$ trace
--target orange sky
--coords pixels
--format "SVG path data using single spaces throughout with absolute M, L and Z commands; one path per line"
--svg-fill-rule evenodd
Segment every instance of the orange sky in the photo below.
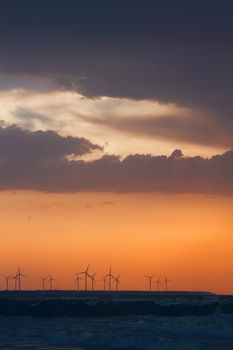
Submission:
M 147 284 L 144 275 L 155 273 L 159 276 L 165 273 L 173 280 L 170 288 L 178 290 L 207 290 L 220 293 L 233 293 L 233 238 L 232 234 L 233 222 L 232 212 L 233 200 L 228 198 L 190 195 L 124 194 L 99 193 L 57 194 L 45 194 L 23 191 L 21 192 L 1 192 L 0 199 L 1 239 L 0 258 L 0 273 L 14 273 L 19 263 L 23 272 L 31 277 L 22 283 L 25 289 L 40 288 L 41 283 L 38 276 L 52 273 L 57 280 L 56 288 L 74 289 L 73 281 L 75 272 L 82 270 L 90 262 L 90 272 L 98 272 L 96 288 L 102 287 L 99 281 L 112 264 L 113 273 L 121 275 L 121 289 L 147 289 Z M 4 288 L 3 279 L 0 288 Z

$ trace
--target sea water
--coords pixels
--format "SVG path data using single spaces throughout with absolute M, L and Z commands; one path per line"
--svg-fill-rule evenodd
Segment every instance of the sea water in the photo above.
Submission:
M 16 349 L 29 350 L 45 350 L 54 349 L 58 350 L 71 349 L 81 350 L 86 349 L 94 350 L 98 349 L 105 350 L 111 349 L 126 350 L 134 349 L 159 350 L 233 350 L 233 315 L 229 315 L 218 313 L 208 316 L 185 316 L 181 317 L 149 316 L 131 316 L 104 318 L 72 318 L 68 317 L 52 318 L 43 319 L 39 318 L 17 317 L 0 317 L 0 350 L 12 350 Z

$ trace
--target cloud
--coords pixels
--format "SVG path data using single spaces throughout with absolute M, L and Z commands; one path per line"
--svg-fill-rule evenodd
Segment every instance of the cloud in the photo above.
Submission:
M 121 146 L 120 153 L 129 154 L 131 151 L 132 140 L 140 138 L 147 145 L 147 149 L 137 149 L 138 152 L 149 152 L 156 143 L 171 144 L 167 153 L 183 144 L 186 148 L 193 145 L 208 149 L 209 154 L 213 154 L 220 149 L 225 150 L 233 148 L 233 133 L 229 125 L 220 122 L 209 113 L 188 108 L 184 108 L 173 104 L 162 104 L 157 101 L 145 100 L 138 100 L 103 97 L 93 99 L 76 93 L 60 91 L 41 92 L 20 89 L 0 91 L 0 115 L 10 124 L 16 124 L 25 129 L 36 130 L 40 129 L 45 130 L 59 130 L 64 135 L 82 135 L 98 144 L 107 141 L 113 153 L 119 153 L 119 148 L 112 149 L 112 145 Z M 122 137 L 124 137 L 128 143 L 131 138 L 131 144 L 128 144 L 127 149 L 123 149 Z M 121 143 L 118 142 L 121 137 Z
M 178 158 L 183 157 L 183 152 L 179 149 L 175 149 L 177 150 L 174 150 L 170 156 L 172 158 Z
M 69 1 L 69 7 L 65 1 L 40 1 L 33 9 L 30 1 L 24 1 L 23 7 L 6 3 L 2 5 L 0 17 L 1 72 L 43 76 L 55 79 L 60 86 L 68 89 L 82 91 L 94 96 L 104 95 L 139 98 L 156 98 L 165 101 L 177 101 L 190 104 L 196 104 L 198 100 L 202 105 L 210 102 L 221 105 L 221 100 L 224 96 L 221 83 L 224 79 L 224 85 L 231 85 L 230 79 L 226 79 L 225 72 L 220 72 L 219 67 L 231 67 L 232 50 L 231 45 L 232 26 L 229 6 L 216 6 L 213 1 L 206 1 L 204 5 L 187 4 L 183 1 L 169 6 L 162 1 L 124 1 L 124 4 L 110 4 L 102 1 L 85 4 L 81 1 Z M 222 49 L 216 50 L 216 43 Z
M 46 175 L 43 171 L 45 170 L 52 169 L 59 172 L 59 167 L 67 163 L 66 157 L 71 156 L 82 156 L 96 150 L 103 150 L 100 146 L 93 144 L 84 138 L 70 137 L 63 137 L 53 131 L 40 131 L 32 132 L 25 130 L 23 130 L 16 126 L 5 127 L 7 128 L 0 127 L 0 187 L 4 189 L 5 186 L 13 189 L 30 187 L 34 180 L 39 186 L 40 179 L 44 183 Z M 37 187 L 35 184 L 35 190 Z
M 192 113 L 188 110 L 186 115 L 176 115 L 177 111 L 174 107 L 174 115 L 161 115 L 163 116 L 155 115 L 133 116 L 129 117 L 121 116 L 123 117 L 115 116 L 114 118 L 106 117 L 102 118 L 92 117 L 85 117 L 83 119 L 97 125 L 102 125 L 126 133 L 138 135 L 142 137 L 147 137 L 172 141 L 190 144 L 196 144 L 211 147 L 218 147 L 228 149 L 233 147 L 233 134 L 231 128 L 227 128 L 227 126 L 222 126 L 217 123 L 210 120 L 209 116 L 196 113 Z
M 221 155 L 216 155 L 209 159 L 201 157 L 183 157 L 181 152 L 167 156 L 158 156 L 134 154 L 122 159 L 114 155 L 105 155 L 101 158 L 93 161 L 75 160 L 68 160 L 70 154 L 79 155 L 101 148 L 92 144 L 88 140 L 72 137 L 63 137 L 53 132 L 36 132 L 24 131 L 14 126 L 5 128 L 0 128 L 0 190 L 7 190 L 31 189 L 52 192 L 75 192 L 86 191 L 109 192 L 145 192 L 176 193 L 192 193 L 233 196 L 233 151 L 228 151 Z
M 84 138 L 73 137 L 69 136 L 63 137 L 53 131 L 38 131 L 32 132 L 27 130 L 23 130 L 14 125 L 4 128 L 0 126 L 0 151 L 2 154 L 2 164 L 9 159 L 16 159 L 19 154 L 23 157 L 27 158 L 28 161 L 35 161 L 48 159 L 59 159 L 69 155 L 80 156 L 91 152 L 95 150 L 101 150 L 101 146 L 94 145 L 89 141 Z
M 28 0 L 23 1 L 24 6 L 20 6 L 18 1 L 10 0 L 1 5 L 0 20 L 0 73 L 4 75 L 5 87 L 10 86 L 20 87 L 17 77 L 24 77 L 21 86 L 33 89 L 33 86 L 46 90 L 55 86 L 59 89 L 77 91 L 91 97 L 108 96 L 140 100 L 147 99 L 184 106 L 206 112 L 208 125 L 199 125 L 198 119 L 194 125 L 194 136 L 200 130 L 201 135 L 198 139 L 215 139 L 216 126 L 219 131 L 218 139 L 225 134 L 227 139 L 233 132 L 233 101 L 232 97 L 233 83 L 233 28 L 232 15 L 233 5 L 231 1 L 209 0 L 202 2 L 189 2 L 182 0 L 169 2 L 160 0 L 156 1 L 126 0 L 122 2 L 98 1 L 68 1 L 55 0 L 40 1 L 35 4 Z M 176 132 L 169 129 L 172 139 L 179 130 L 187 129 L 187 137 L 192 137 L 189 126 L 179 120 L 155 121 L 151 128 L 169 134 L 165 129 L 165 122 L 174 123 Z M 215 129 L 212 132 L 211 123 Z M 134 130 L 139 129 L 135 124 Z

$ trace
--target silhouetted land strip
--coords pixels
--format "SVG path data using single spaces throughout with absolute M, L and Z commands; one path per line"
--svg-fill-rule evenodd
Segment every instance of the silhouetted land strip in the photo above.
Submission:
M 99 291 L 93 292 L 57 291 L 23 291 L 19 292 L 0 292 L 0 315 L 11 316 L 50 317 L 60 317 L 64 316 L 79 317 L 93 317 L 139 315 L 144 315 L 149 314 L 161 316 L 182 316 L 186 315 L 201 316 L 210 315 L 218 311 L 225 313 L 233 314 L 233 297 L 221 297 L 210 293 L 170 292 L 103 292 Z
M 153 298 L 151 299 L 160 298 L 158 299 L 165 298 L 165 299 L 170 298 L 199 299 L 209 297 L 213 297 L 216 295 L 210 292 L 194 291 L 196 292 L 188 291 L 168 291 L 166 292 L 162 291 L 156 292 L 158 291 L 117 291 L 104 291 L 100 290 L 92 291 L 87 291 L 79 290 L 81 291 L 71 290 L 24 290 L 20 291 L 0 291 L 0 298 L 23 299 L 27 299 L 54 298 L 88 298 L 86 297 L 96 298 L 113 299 L 111 298 L 130 299 L 144 299 Z

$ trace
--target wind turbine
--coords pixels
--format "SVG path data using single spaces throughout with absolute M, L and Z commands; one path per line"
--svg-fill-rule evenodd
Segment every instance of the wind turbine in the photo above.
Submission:
M 95 281 L 95 277 L 97 273 L 97 272 L 92 275 L 87 275 L 90 277 L 92 285 L 92 292 L 94 289 Z
M 152 289 L 152 278 L 156 275 L 152 274 L 154 275 L 147 275 L 144 277 L 148 278 L 149 287 L 149 291 L 153 290 Z
M 13 276 L 11 275 L 3 275 L 1 276 L 5 279 L 6 283 L 6 288 L 4 288 L 8 291 L 9 290 L 8 286 L 9 288 L 9 279 Z
M 111 266 L 109 272 L 109 273 L 104 276 L 104 278 L 108 278 L 109 286 L 109 291 L 111 291 L 111 283 L 112 277 L 114 279 L 115 278 L 112 274 L 111 270 Z
M 12 279 L 14 280 L 14 289 L 17 290 L 18 288 L 18 276 L 16 275 L 11 278 Z
M 99 281 L 103 282 L 104 292 L 106 289 L 106 278 L 104 275 L 104 278 Z
M 83 271 L 78 274 L 84 274 L 85 286 L 85 291 L 89 290 L 88 289 L 88 280 L 89 274 L 88 273 L 89 267 L 89 263 L 86 269 L 86 270 Z
M 14 277 L 17 279 L 18 283 L 18 289 L 20 292 L 21 288 L 21 278 L 27 278 L 27 276 L 21 273 L 20 267 L 18 267 L 18 271 Z
M 78 273 L 76 273 L 76 278 L 74 282 L 74 284 L 75 282 L 77 286 L 77 290 L 80 290 L 80 280 L 82 280 L 84 279 L 80 277 Z
M 50 286 L 50 290 L 53 290 L 53 283 L 55 280 L 50 273 L 49 276 L 48 281 Z
M 116 276 L 118 277 L 114 277 L 114 278 L 116 285 L 116 291 L 120 290 L 119 289 L 120 279 L 119 281 L 120 275 Z
M 165 292 L 166 291 L 168 290 L 168 283 L 172 281 L 173 280 L 168 279 L 166 275 L 164 275 Z
M 162 283 L 161 282 L 159 278 L 158 279 L 154 281 L 156 283 L 157 287 L 157 291 L 160 291 L 160 287 Z
M 40 278 L 42 282 L 42 289 L 45 290 L 45 282 L 49 279 L 46 277 L 47 278 L 41 277 Z

